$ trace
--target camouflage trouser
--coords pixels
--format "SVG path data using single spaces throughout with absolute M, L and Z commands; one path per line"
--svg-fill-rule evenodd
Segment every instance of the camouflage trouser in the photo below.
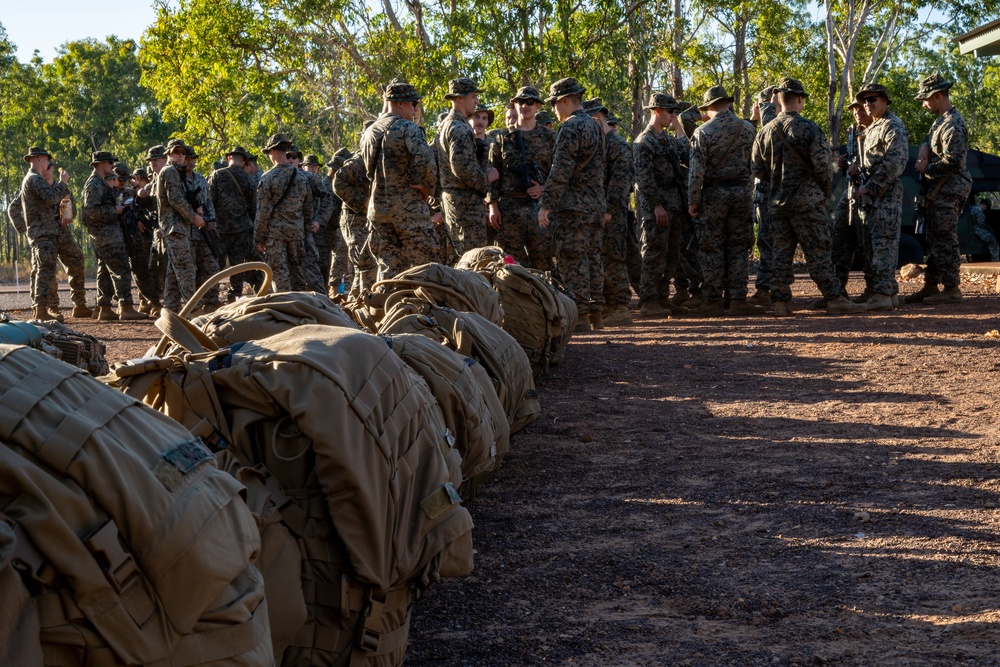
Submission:
M 227 266 L 235 266 L 247 262 L 253 245 L 252 230 L 248 229 L 240 232 L 220 234 L 220 244 L 227 261 Z M 229 296 L 236 297 L 242 295 L 247 275 L 246 273 L 239 273 L 229 277 Z
M 352 297 L 356 297 L 371 287 L 377 279 L 378 265 L 374 256 L 367 247 L 369 240 L 369 223 L 365 215 L 352 212 L 345 207 L 341 213 L 340 224 L 341 234 L 344 239 L 347 250 L 347 256 L 353 268 L 353 279 L 347 289 Z
M 640 303 L 657 302 L 663 303 L 669 296 L 670 278 L 676 274 L 680 253 L 680 246 L 682 242 L 684 222 L 687 215 L 677 211 L 668 211 L 668 217 L 671 223 L 667 226 L 658 225 L 655 219 L 642 221 L 642 268 L 639 293 Z
M 395 220 L 390 223 L 372 223 L 368 241 L 369 251 L 378 263 L 378 280 L 385 280 L 411 267 L 439 260 L 441 249 L 437 231 L 434 224 L 428 219 L 410 219 Z
M 267 240 L 265 244 L 265 258 L 273 273 L 273 283 L 275 291 L 300 291 L 308 289 L 308 278 L 304 268 L 306 261 L 303 239 L 295 239 L 273 238 Z
M 787 216 L 778 211 L 772 211 L 770 233 L 773 250 L 773 259 L 771 285 L 772 298 L 776 301 L 791 301 L 790 285 L 794 282 L 793 262 L 796 246 L 800 244 L 805 255 L 808 273 L 817 285 L 824 297 L 831 299 L 844 293 L 831 260 L 830 224 L 824 201 L 815 207 Z
M 603 301 L 606 306 L 614 306 L 627 305 L 631 299 L 631 292 L 629 286 L 627 268 L 627 220 L 625 212 L 612 213 L 612 219 L 605 224 L 602 235 L 601 256 L 604 269 L 604 280 Z
M 898 261 L 902 205 L 902 186 L 898 185 L 884 199 L 878 200 L 865 215 L 865 223 L 868 229 L 872 251 L 873 292 L 891 296 L 898 294 L 898 283 L 896 276 Z
M 191 246 L 195 261 L 196 271 L 196 287 L 199 287 L 219 271 L 219 264 L 212 252 L 208 242 L 207 243 L 199 233 L 192 237 Z M 219 292 L 218 285 L 213 285 L 201 300 L 199 305 L 219 303 Z
M 167 273 L 169 264 L 164 241 L 158 236 L 160 232 L 156 231 L 150 249 L 148 269 L 151 279 L 151 284 L 153 289 L 153 293 L 150 300 L 156 303 L 162 303 Z
M 69 225 L 63 225 L 57 243 L 57 251 L 59 260 L 65 268 L 69 278 L 68 282 L 71 292 L 71 299 L 75 306 L 86 306 L 85 265 L 85 260 L 80 247 Z
M 131 304 L 133 300 L 131 292 L 132 280 L 128 249 L 122 237 L 120 242 L 108 243 L 94 246 L 95 253 L 97 260 L 97 289 L 98 293 L 97 306 L 110 307 L 113 300 L 117 300 L 120 304 Z
M 748 185 L 726 186 L 707 185 L 704 189 L 698 217 L 694 220 L 699 244 L 699 263 L 704 279 L 702 294 L 707 299 L 714 300 L 722 298 L 724 290 L 733 299 L 745 299 L 747 295 L 748 271 L 748 254 L 753 242 L 751 193 Z
M 48 307 L 53 305 L 58 306 L 58 297 L 56 275 L 58 256 L 58 236 L 45 236 L 29 240 L 31 251 L 31 263 L 34 270 L 34 280 L 32 286 L 32 303 L 34 307 Z
M 966 197 L 938 196 L 925 210 L 926 241 L 928 246 L 925 279 L 926 284 L 943 284 L 945 288 L 958 287 L 960 283 L 959 267 L 961 262 L 957 226 L 959 216 Z
M 441 203 L 449 238 L 454 246 L 456 255 L 455 259 L 449 258 L 448 264 L 454 264 L 455 260 L 469 250 L 486 246 L 486 210 L 483 197 L 474 192 L 463 190 L 447 190 L 442 192 Z
M 306 281 L 306 289 L 325 295 L 327 295 L 327 280 L 324 278 L 320 268 L 321 262 L 319 252 L 312 233 L 306 232 L 303 243 L 304 247 L 303 252 L 304 262 L 303 269 Z
M 190 227 L 181 227 L 164 236 L 163 240 L 166 250 L 167 265 L 163 299 L 163 305 L 170 311 L 177 312 L 195 293 L 197 289 L 197 279 L 195 255 L 191 240 L 191 232 Z
M 873 278 L 871 266 L 871 250 L 870 239 L 855 207 L 853 225 L 849 215 L 850 209 L 853 205 L 845 191 L 835 211 L 831 233 L 832 241 L 832 256 L 838 280 L 844 292 L 846 289 L 850 271 L 856 256 L 862 256 L 865 277 L 866 291 L 871 291 Z
M 756 203 L 754 207 L 757 226 L 756 242 L 759 258 L 758 268 L 754 285 L 757 289 L 770 288 L 771 277 L 773 264 L 773 248 L 770 235 L 770 216 L 769 205 L 763 192 L 759 192 L 755 189 L 754 199 Z M 758 184 L 757 188 L 762 187 Z
M 137 231 L 125 236 L 131 271 L 140 294 L 146 301 L 156 301 L 157 290 L 149 268 L 150 262 L 150 256 L 151 238 Z
M 626 214 L 626 262 L 628 278 L 630 285 L 637 295 L 640 291 L 641 271 L 641 229 L 635 215 L 630 211 Z
M 988 225 L 982 226 L 974 222 L 973 227 L 973 232 L 989 249 L 991 257 L 991 261 L 996 262 L 1000 262 L 1000 247 L 994 234 L 992 229 Z
M 314 236 L 319 257 L 319 270 L 323 279 L 324 289 L 331 293 L 337 292 L 341 281 L 345 286 L 345 293 L 349 290 L 353 280 L 353 267 L 348 253 L 345 239 L 341 231 L 339 219 L 330 221 L 330 229 L 326 231 L 322 230 Z
M 694 225 L 688 217 L 688 222 L 683 230 L 678 268 L 673 279 L 676 291 L 687 290 L 693 294 L 700 289 L 704 281 L 700 266 L 698 244 Z
M 601 256 L 601 242 L 603 231 L 603 214 L 564 210 L 552 214 L 557 270 L 565 286 L 572 292 L 580 314 L 584 315 L 593 312 L 601 312 L 604 298 L 604 272 Z
M 502 227 L 498 230 L 495 242 L 519 263 L 527 267 L 544 271 L 551 270 L 553 253 L 551 232 L 538 223 L 539 200 L 527 198 L 503 197 L 499 203 Z

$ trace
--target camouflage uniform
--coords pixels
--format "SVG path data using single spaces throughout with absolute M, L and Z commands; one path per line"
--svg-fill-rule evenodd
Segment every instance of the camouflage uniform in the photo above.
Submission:
M 160 229 L 167 262 L 166 275 L 163 298 L 164 307 L 175 312 L 193 296 L 198 287 L 196 279 L 196 263 L 191 241 L 195 212 L 187 200 L 185 183 L 180 168 L 169 163 L 157 174 L 155 191 Z
M 63 264 L 69 277 L 69 285 L 71 292 L 71 299 L 76 307 L 86 307 L 85 264 L 85 259 L 81 249 L 74 235 L 70 224 L 60 225 L 60 231 L 57 241 L 57 253 L 59 261 Z M 49 304 L 57 307 L 59 303 Z
M 700 208 L 694 221 L 699 247 L 699 264 L 704 277 L 703 296 L 709 302 L 722 299 L 724 289 L 731 299 L 745 299 L 747 294 L 748 270 L 748 253 L 753 242 L 752 215 L 752 197 L 749 163 L 755 133 L 752 124 L 739 118 L 731 109 L 720 113 L 696 129 L 691 140 L 689 179 L 689 204 Z
M 489 188 L 486 174 L 479 162 L 475 135 L 467 120 L 454 109 L 448 115 L 436 136 L 434 142 L 437 158 L 441 197 L 441 207 L 451 240 L 459 256 L 472 249 L 486 246 L 486 212 L 484 200 Z
M 783 112 L 761 130 L 753 146 L 753 173 L 767 188 L 768 206 L 771 217 L 770 239 L 773 247 L 773 262 L 770 286 L 773 300 L 786 302 L 791 300 L 790 284 L 794 282 L 793 261 L 796 246 L 800 243 L 806 256 L 808 272 L 826 299 L 833 299 L 843 293 L 835 272 L 831 256 L 830 225 L 826 202 L 831 192 L 831 152 L 821 129 L 813 122 L 796 113 Z
M 320 257 L 320 270 L 325 279 L 325 289 L 329 291 L 339 284 L 342 278 L 345 282 L 345 290 L 349 289 L 353 275 L 350 262 L 346 250 L 346 243 L 340 229 L 340 221 L 343 202 L 332 193 L 332 174 L 322 177 L 323 186 L 330 196 L 332 204 L 330 214 L 326 222 L 316 234 L 316 242 Z
M 577 110 L 560 126 L 553 153 L 553 163 L 546 181 L 540 205 L 551 212 L 558 271 L 565 285 L 573 294 L 580 314 L 601 313 L 604 296 L 604 275 L 600 249 L 603 231 L 603 218 L 606 208 L 606 196 L 600 185 L 605 182 L 605 139 L 601 126 L 581 108 Z M 554 94 L 566 79 L 552 85 Z M 579 87 L 573 79 L 571 86 Z
M 208 182 L 203 175 L 188 168 L 186 172 L 186 186 L 202 209 L 202 216 L 207 224 L 200 230 L 192 230 L 191 245 L 195 257 L 196 273 L 196 282 L 199 287 L 220 270 L 219 263 L 213 253 L 204 235 L 208 229 L 216 229 L 217 225 L 216 211 L 212 199 Z M 202 299 L 201 304 L 212 304 L 217 305 L 219 301 L 219 291 L 217 285 L 213 285 Z
M 305 177 L 312 193 L 312 215 L 306 225 L 304 242 L 306 263 L 304 267 L 308 289 L 323 294 L 328 294 L 329 270 L 331 256 L 330 241 L 331 218 L 333 209 L 333 192 L 327 188 L 322 176 L 302 169 L 299 177 Z M 309 228 L 312 223 L 318 223 L 319 227 L 315 233 Z M 317 241 L 321 237 L 325 240 L 322 249 Z
M 353 267 L 353 279 L 349 289 L 351 295 L 355 297 L 371 287 L 377 279 L 378 266 L 374 255 L 369 249 L 370 227 L 365 210 L 357 211 L 349 205 L 350 201 L 367 210 L 369 187 L 362 157 L 358 154 L 346 159 L 335 174 L 333 184 L 335 194 L 342 202 L 340 221 L 340 229 L 347 248 L 347 254 Z
M 861 163 L 869 177 L 862 185 L 867 186 L 868 192 L 862 203 L 865 210 L 865 223 L 870 233 L 872 252 L 873 293 L 891 296 L 898 294 L 898 283 L 895 277 L 897 267 L 902 208 L 903 188 L 900 179 L 909 157 L 907 131 L 901 120 L 890 110 L 881 118 L 875 119 L 865 133 L 864 151 L 861 157 Z
M 90 235 L 97 259 L 98 306 L 111 307 L 113 297 L 121 304 L 132 304 L 131 288 L 132 278 L 128 251 L 116 211 L 117 202 L 115 192 L 95 171 L 89 177 L 84 187 L 82 219 Z
M 58 180 L 50 186 L 41 174 L 29 169 L 21 185 L 22 211 L 27 227 L 26 233 L 31 251 L 31 262 L 35 272 L 35 280 L 33 286 L 32 301 L 35 308 L 58 304 L 58 293 L 53 291 L 57 287 L 56 275 L 56 264 L 58 257 L 58 240 L 61 233 L 58 210 L 60 202 L 69 192 L 67 186 Z
M 166 270 L 165 251 L 161 236 L 156 208 L 157 204 L 156 195 L 156 174 L 150 171 L 150 178 L 147 188 L 148 195 L 144 197 L 137 194 L 136 203 L 139 218 L 144 227 L 143 236 L 143 245 L 146 250 L 147 262 L 147 274 L 149 275 L 151 292 L 146 298 L 151 302 L 159 305 L 162 301 Z
M 208 179 L 209 190 L 215 211 L 221 246 L 229 267 L 247 262 L 253 244 L 252 233 L 256 211 L 256 192 L 250 176 L 236 163 L 213 172 Z M 235 274 L 229 278 L 229 300 L 233 299 L 243 294 L 245 274 Z
M 264 174 L 257 192 L 257 213 L 254 234 L 255 245 L 264 246 L 266 260 L 273 272 L 273 280 L 276 291 L 302 290 L 307 288 L 308 279 L 304 269 L 305 258 L 304 237 L 305 220 L 313 217 L 313 197 L 310 185 L 303 172 L 286 163 L 276 165 Z M 287 188 L 287 195 L 278 203 Z
M 861 222 L 861 213 L 856 202 L 849 197 L 849 191 L 845 188 L 834 212 L 833 226 L 831 231 L 832 257 L 837 277 L 842 289 L 845 293 L 851 269 L 856 254 L 862 257 L 866 288 L 866 292 L 870 293 L 873 279 L 871 265 L 871 248 L 870 239 Z
M 606 212 L 612 216 L 604 227 L 601 248 L 602 262 L 604 269 L 604 281 L 603 300 L 606 307 L 626 306 L 631 299 L 626 262 L 627 222 L 630 194 L 634 183 L 631 145 L 612 129 L 605 135 L 606 145 L 605 191 L 607 206 Z
M 771 268 L 773 264 L 772 246 L 770 240 L 770 216 L 767 199 L 767 185 L 758 180 L 755 184 L 753 198 L 755 219 L 757 224 L 756 242 L 759 258 L 758 269 L 755 281 L 755 287 L 759 290 L 770 290 L 770 284 Z M 764 127 L 777 117 L 776 105 L 770 101 L 770 95 L 767 91 L 774 91 L 772 86 L 760 92 L 761 99 L 758 104 L 760 112 L 760 128 Z
M 991 256 L 991 261 L 996 262 L 1000 261 L 1000 247 L 994 234 L 992 229 L 986 221 L 984 213 L 978 204 L 974 203 L 971 208 L 971 213 L 973 224 L 973 230 L 975 234 L 989 249 Z
M 687 185 L 684 169 L 688 160 L 689 144 L 687 137 L 672 137 L 665 131 L 657 132 L 648 125 L 633 142 L 637 208 L 642 226 L 642 268 L 639 292 L 640 303 L 657 302 L 663 306 L 669 295 L 669 281 L 677 271 L 684 229 L 689 220 L 685 198 Z M 657 224 L 654 210 L 658 204 L 667 211 L 670 223 L 666 228 Z
M 553 149 L 555 144 L 555 133 L 539 124 L 533 130 L 499 130 L 490 148 L 489 164 L 498 170 L 500 178 L 490 184 L 490 191 L 487 197 L 487 202 L 498 202 L 501 219 L 501 226 L 497 233 L 496 243 L 521 264 L 540 270 L 547 270 L 551 268 L 552 247 L 551 234 L 538 224 L 539 200 L 531 198 L 526 192 L 524 175 L 526 166 L 522 164 L 520 147 L 523 142 L 525 160 L 543 181 L 551 169 Z
M 371 193 L 367 215 L 370 226 L 369 247 L 378 264 L 378 279 L 383 280 L 413 266 L 438 260 L 441 250 L 438 235 L 430 216 L 430 209 L 423 195 L 410 185 L 421 185 L 428 194 L 434 192 L 437 176 L 434 149 L 428 145 L 419 126 L 395 114 L 386 111 L 363 133 L 360 150 L 366 173 L 371 175 Z M 400 87 L 409 85 L 398 82 L 392 85 Z
M 924 177 L 928 194 L 925 211 L 926 236 L 928 247 L 925 277 L 925 284 L 932 285 L 942 284 L 946 289 L 960 286 L 959 268 L 961 261 L 957 228 L 958 218 L 971 190 L 972 179 L 966 165 L 968 146 L 968 132 L 964 118 L 952 107 L 935 119 L 923 144 L 930 150 Z

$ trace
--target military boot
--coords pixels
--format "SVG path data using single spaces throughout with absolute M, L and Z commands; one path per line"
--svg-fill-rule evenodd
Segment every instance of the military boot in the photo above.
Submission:
M 58 307 L 49 306 L 46 310 L 47 310 L 48 316 L 44 319 L 52 320 L 56 321 L 60 323 L 64 322 L 64 317 L 59 310 Z
M 750 303 L 748 299 L 732 299 L 726 314 L 730 316 L 750 316 L 761 315 L 764 310 L 760 307 Z
M 937 305 L 958 303 L 962 301 L 964 297 L 959 287 L 948 287 L 938 294 L 933 296 L 927 296 L 922 302 L 927 305 Z
M 147 313 L 151 318 L 157 318 L 163 308 L 162 304 L 155 301 L 151 301 Z
M 674 296 L 669 299 L 669 301 L 672 305 L 679 306 L 685 306 L 683 305 L 693 297 L 687 289 L 680 289 L 675 292 Z
M 940 294 L 940 287 L 936 284 L 925 284 L 919 291 L 904 297 L 904 303 L 924 303 L 926 298 Z
M 875 293 L 869 301 L 864 304 L 866 310 L 875 312 L 890 311 L 894 310 L 891 296 L 879 293 Z
M 773 313 L 775 317 L 791 317 L 794 313 L 790 301 L 774 301 L 774 311 Z
M 826 309 L 828 313 L 833 315 L 840 314 L 851 314 L 864 312 L 868 309 L 865 304 L 855 303 L 844 296 L 838 296 L 827 301 Z
M 123 321 L 136 320 L 143 320 L 148 319 L 148 315 L 135 310 L 132 303 L 128 302 L 121 302 L 117 314 L 119 319 Z
M 724 305 L 722 299 L 707 299 L 699 306 L 690 310 L 691 315 L 695 317 L 718 317 L 724 315 Z
M 814 301 L 811 308 L 818 310 L 822 310 L 827 308 L 828 301 L 825 297 L 821 297 L 821 298 Z
M 93 316 L 93 310 L 85 305 L 76 305 L 70 315 L 74 318 L 81 318 L 88 319 Z
M 863 304 L 872 298 L 874 293 L 870 290 L 866 288 L 864 292 L 857 296 L 851 299 L 854 303 Z
M 626 305 L 619 305 L 609 308 L 604 315 L 604 324 L 607 326 L 624 326 L 631 325 L 633 321 L 630 311 Z
M 688 300 L 683 303 L 682 307 L 692 310 L 699 307 L 704 304 L 704 298 L 699 294 L 695 294 Z
M 749 303 L 760 306 L 765 308 L 771 305 L 770 289 L 767 287 L 759 287 L 756 291 L 754 295 L 747 300 Z
M 641 304 L 639 311 L 639 316 L 645 318 L 666 318 L 671 315 L 671 311 L 662 305 L 654 301 L 650 300 Z
M 589 321 L 593 330 L 604 330 L 603 314 L 599 311 L 589 313 Z
M 591 328 L 589 320 L 585 318 L 578 319 L 578 320 L 574 329 L 574 333 L 578 333 L 589 332 Z
M 35 306 L 32 311 L 32 319 L 35 320 L 45 321 L 50 319 L 47 307 L 43 306 Z
M 116 321 L 119 319 L 118 315 L 111 306 L 106 306 L 98 305 L 94 310 L 93 318 L 99 321 Z

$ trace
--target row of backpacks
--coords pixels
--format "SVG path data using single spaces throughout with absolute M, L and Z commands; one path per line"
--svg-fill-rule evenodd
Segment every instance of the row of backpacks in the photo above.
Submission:
M 262 293 L 188 320 L 199 293 L 176 315 L 165 311 L 156 323 L 164 337 L 144 358 L 117 364 L 102 380 L 27 346 L 0 345 L 0 603 L 0 664 L 60 666 L 321 665 L 391 667 L 404 663 L 412 602 L 441 578 L 461 576 L 473 570 L 471 502 L 505 457 L 512 436 L 539 417 L 535 379 L 560 360 L 577 316 L 572 299 L 549 277 L 510 263 L 496 247 L 470 252 L 457 267 L 421 265 L 378 284 L 360 300 L 339 305 L 316 293 Z M 234 270 L 269 270 L 264 264 L 248 264 Z

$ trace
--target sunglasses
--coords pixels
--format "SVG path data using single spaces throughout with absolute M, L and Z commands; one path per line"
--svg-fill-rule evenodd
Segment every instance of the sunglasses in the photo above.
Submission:
M 527 99 L 525 100 L 515 100 L 515 103 L 521 106 L 534 106 L 539 103 L 534 100 Z
M 879 99 L 879 96 L 873 96 L 869 97 L 863 98 L 859 101 L 865 105 L 873 104 L 875 102 Z

